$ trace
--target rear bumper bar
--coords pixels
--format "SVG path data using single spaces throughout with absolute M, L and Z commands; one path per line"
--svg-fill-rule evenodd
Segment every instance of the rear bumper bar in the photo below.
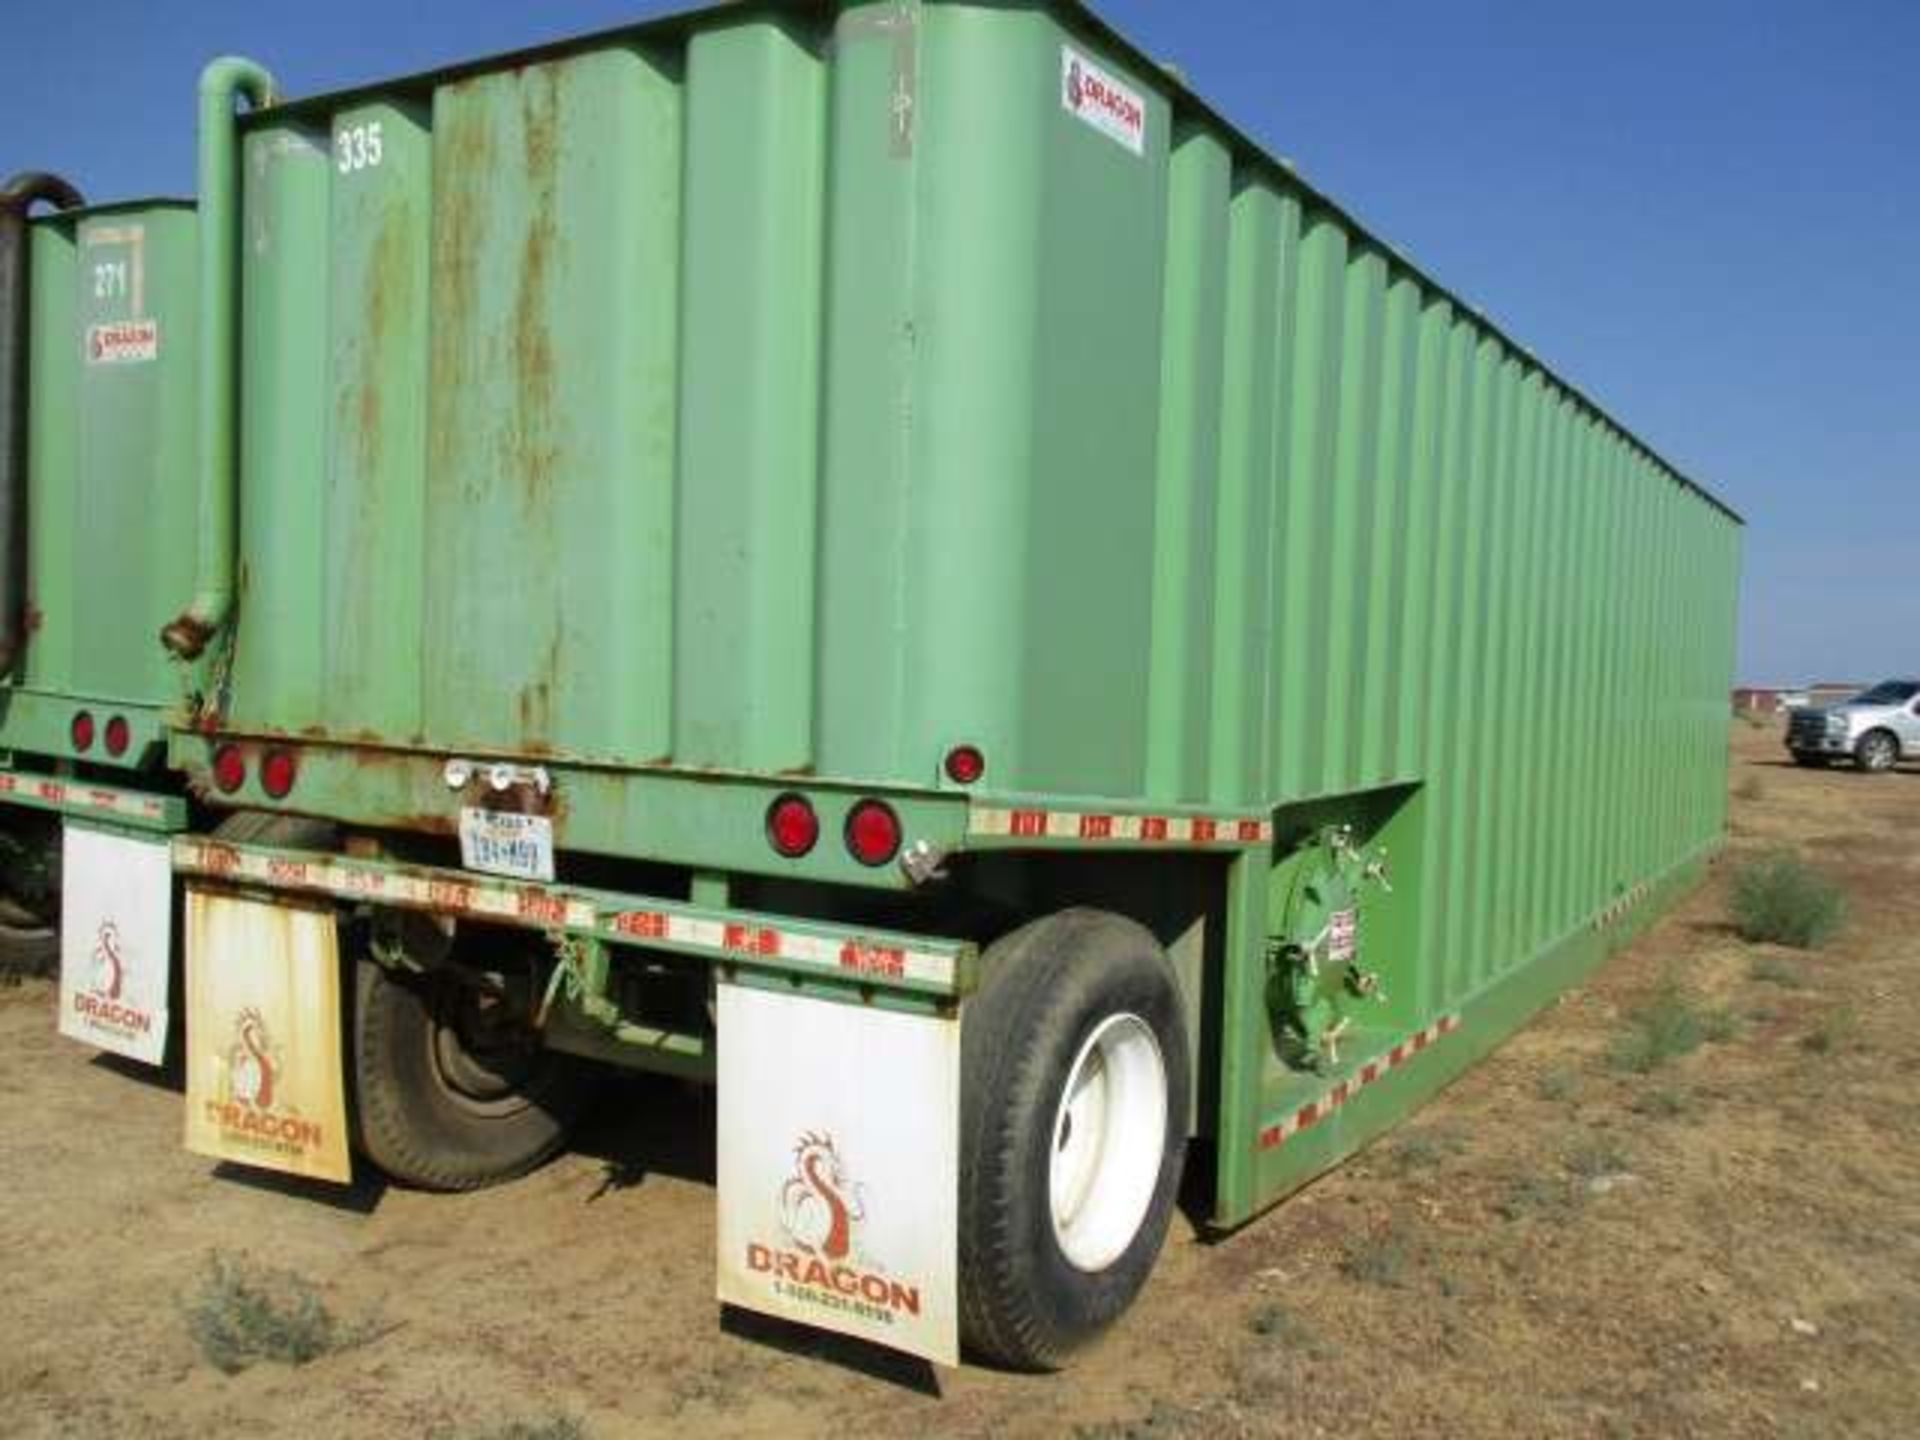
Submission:
M 182 836 L 172 842 L 173 867 L 179 875 L 259 889 L 454 916 L 684 955 L 727 967 L 910 993 L 935 999 L 958 997 L 973 984 L 975 946 L 962 940 L 860 929 L 812 919 L 804 920 L 564 885 L 498 879 L 464 871 Z
M 0 771 L 0 802 L 160 832 L 178 831 L 186 825 L 186 802 L 178 796 L 162 795 L 94 782 L 52 777 L 20 771 Z

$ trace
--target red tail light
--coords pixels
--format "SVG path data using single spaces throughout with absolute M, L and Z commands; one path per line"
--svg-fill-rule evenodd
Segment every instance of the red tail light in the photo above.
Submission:
M 898 818 L 890 807 L 880 800 L 868 799 L 857 803 L 849 813 L 845 828 L 845 840 L 850 853 L 863 865 L 874 867 L 886 864 L 899 851 L 902 835 Z
M 85 752 L 91 749 L 95 738 L 95 722 L 91 713 L 83 710 L 73 716 L 70 726 L 70 737 L 73 748 L 79 752 Z
M 293 788 L 297 773 L 297 760 L 291 752 L 279 750 L 268 751 L 261 763 L 259 773 L 261 786 L 268 796 L 275 799 L 284 798 Z
M 786 858 L 798 858 L 810 852 L 816 843 L 819 835 L 819 820 L 813 807 L 803 796 L 788 794 L 777 798 L 768 809 L 766 820 L 766 831 L 770 843 L 777 852 Z
M 104 742 L 106 751 L 111 755 L 117 757 L 125 754 L 130 744 L 130 727 L 128 721 L 122 716 L 115 715 L 108 720 L 104 729 Z
M 952 748 L 945 757 L 944 768 L 947 775 L 954 783 L 971 786 L 983 777 L 986 764 L 984 754 L 978 747 L 968 744 L 962 744 Z
M 246 760 L 241 750 L 235 745 L 222 745 L 214 751 L 211 768 L 214 783 L 222 792 L 230 794 L 240 789 L 246 778 Z

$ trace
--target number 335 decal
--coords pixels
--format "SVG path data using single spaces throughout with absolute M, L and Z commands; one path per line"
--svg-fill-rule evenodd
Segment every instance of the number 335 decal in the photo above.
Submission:
M 342 175 L 380 166 L 383 157 L 382 128 L 380 121 L 345 127 L 336 132 L 335 143 L 337 168 Z

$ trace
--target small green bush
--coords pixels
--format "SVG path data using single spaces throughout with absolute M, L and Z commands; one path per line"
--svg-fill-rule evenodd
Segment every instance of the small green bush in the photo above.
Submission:
M 1779 850 L 1747 864 L 1734 875 L 1730 909 L 1737 932 L 1749 942 L 1775 943 L 1802 949 L 1818 948 L 1838 930 L 1845 916 L 1845 898 L 1841 887 L 1809 866 L 1790 850 Z
M 1564 1159 L 1567 1170 L 1573 1175 L 1583 1179 L 1591 1179 L 1601 1176 L 1621 1173 L 1629 1168 L 1628 1156 L 1617 1140 L 1603 1132 L 1584 1136 L 1566 1151 Z
M 183 1304 L 188 1329 L 207 1360 L 224 1374 L 235 1374 L 262 1360 L 297 1366 L 364 1341 L 371 1334 L 369 1326 L 344 1324 L 330 1312 L 311 1285 L 294 1273 L 266 1268 L 216 1250 L 211 1254 L 201 1284 Z
M 1801 988 L 1807 983 L 1804 970 L 1786 957 L 1770 954 L 1762 954 L 1753 961 L 1749 972 L 1752 979 L 1790 989 Z M 1766 1018 L 1757 1014 L 1753 1018 L 1760 1019 Z
M 541 1421 L 518 1420 L 483 1429 L 457 1432 L 437 1431 L 433 1440 L 585 1440 L 587 1433 L 582 1422 L 571 1416 L 557 1415 Z
M 1634 1098 L 1630 1106 L 1635 1113 L 1654 1118 L 1672 1119 L 1688 1113 L 1693 1103 L 1691 1097 L 1684 1091 L 1669 1086 L 1654 1086 Z
M 1530 1218 L 1554 1220 L 1567 1218 L 1580 1207 L 1580 1195 L 1566 1182 L 1540 1173 L 1531 1173 L 1516 1178 L 1501 1201 L 1495 1203 L 1494 1210 L 1505 1220 L 1514 1222 Z
M 1698 1048 L 1705 1040 L 1699 1012 L 1674 980 L 1668 978 L 1648 1001 L 1628 1015 L 1629 1029 L 1615 1040 L 1609 1055 L 1616 1068 L 1645 1074 Z
M 1340 1264 L 1341 1270 L 1351 1279 L 1387 1288 L 1397 1288 L 1403 1284 L 1413 1259 L 1413 1248 L 1407 1237 L 1394 1226 L 1390 1225 L 1352 1249 Z
M 1858 1016 L 1850 1006 L 1841 1005 L 1827 1012 L 1813 1029 L 1803 1036 L 1800 1043 L 1810 1053 L 1824 1055 L 1851 1047 L 1855 1041 L 1858 1029 Z
M 1559 1066 L 1545 1072 L 1539 1079 L 1536 1086 L 1536 1092 L 1542 1099 L 1554 1102 L 1571 1100 L 1578 1094 L 1580 1087 L 1580 1077 L 1576 1071 L 1566 1066 Z

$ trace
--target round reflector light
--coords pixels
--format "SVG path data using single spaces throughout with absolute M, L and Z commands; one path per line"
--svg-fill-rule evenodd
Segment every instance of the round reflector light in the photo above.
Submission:
M 82 710 L 73 716 L 70 726 L 70 737 L 73 748 L 77 751 L 84 752 L 92 748 L 95 737 L 95 722 L 90 712 Z
M 848 815 L 845 830 L 845 839 L 849 851 L 858 862 L 869 867 L 884 865 L 898 853 L 902 838 L 899 820 L 889 805 L 875 799 L 865 799 L 855 805 Z
M 770 844 L 781 855 L 788 858 L 798 858 L 810 852 L 819 838 L 819 820 L 813 807 L 802 795 L 786 794 L 775 799 L 767 811 L 766 830 Z
M 261 762 L 259 774 L 262 788 L 272 799 L 283 799 L 293 788 L 297 771 L 297 762 L 293 753 L 283 750 L 268 751 Z
M 222 745 L 214 751 L 211 768 L 214 783 L 222 792 L 230 794 L 240 789 L 246 778 L 246 761 L 243 753 L 236 745 Z
M 968 744 L 962 744 L 951 749 L 945 757 L 944 768 L 949 779 L 958 784 L 969 785 L 976 783 L 983 777 L 986 764 L 984 755 L 978 747 Z
M 129 747 L 131 738 L 129 722 L 123 716 L 115 715 L 108 720 L 104 728 L 104 744 L 108 753 L 116 757 L 124 755 Z

